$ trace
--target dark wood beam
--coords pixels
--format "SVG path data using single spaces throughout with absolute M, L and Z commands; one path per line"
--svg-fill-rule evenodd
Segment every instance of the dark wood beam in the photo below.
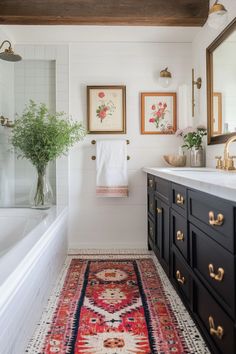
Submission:
M 48 25 L 71 25 L 75 24 L 80 25 L 142 25 L 165 26 L 202 26 L 205 22 L 207 18 L 209 6 L 209 0 L 0 0 L 0 24 Z

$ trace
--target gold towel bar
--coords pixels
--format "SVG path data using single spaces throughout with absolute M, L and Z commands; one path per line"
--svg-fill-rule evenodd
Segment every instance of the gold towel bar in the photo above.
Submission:
M 93 140 L 92 139 L 91 144 L 95 145 L 96 144 L 96 140 Z M 127 145 L 131 144 L 130 143 L 130 141 L 128 140 L 126 140 Z
M 96 156 L 92 155 L 94 156 L 91 156 L 91 158 L 92 160 L 96 160 Z M 127 156 L 127 160 L 130 160 L 130 156 Z

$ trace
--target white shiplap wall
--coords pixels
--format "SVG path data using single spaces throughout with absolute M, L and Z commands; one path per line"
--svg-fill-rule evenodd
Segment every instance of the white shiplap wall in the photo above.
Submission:
M 91 156 L 95 154 L 95 147 L 90 143 L 92 139 L 101 139 L 105 136 L 93 135 L 88 135 L 85 141 L 72 149 L 70 154 L 69 201 L 70 210 L 69 229 L 69 244 L 71 248 L 140 248 L 146 246 L 146 175 L 140 170 L 144 166 L 164 166 L 162 155 L 168 153 L 175 153 L 181 143 L 175 136 L 158 135 L 150 136 L 140 134 L 140 92 L 151 91 L 156 92 L 164 90 L 158 84 L 159 71 L 167 65 L 173 75 L 173 82 L 167 91 L 176 91 L 180 84 L 190 82 L 191 68 L 191 43 L 173 43 L 113 42 L 87 43 L 74 43 L 70 45 L 70 112 L 73 118 L 86 122 L 86 85 L 109 85 L 122 84 L 127 86 L 127 135 L 122 137 L 129 139 L 128 153 L 132 159 L 128 162 L 129 184 L 130 193 L 129 198 L 95 198 L 95 162 L 91 160 Z M 114 134 L 106 137 L 118 138 Z

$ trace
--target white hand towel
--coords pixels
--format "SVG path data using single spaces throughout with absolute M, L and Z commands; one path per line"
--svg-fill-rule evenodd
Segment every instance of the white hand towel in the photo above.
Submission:
M 99 197 L 128 197 L 128 185 L 127 162 L 127 145 L 125 140 L 102 140 L 97 141 L 96 148 L 96 158 L 97 174 L 96 195 Z

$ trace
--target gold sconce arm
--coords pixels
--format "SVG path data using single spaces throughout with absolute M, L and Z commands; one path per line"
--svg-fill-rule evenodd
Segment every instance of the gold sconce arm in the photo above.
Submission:
M 4 117 L 5 116 L 0 116 L 0 123 L 3 127 L 12 128 L 14 127 L 14 123 L 10 120 L 9 119 Z
M 195 111 L 195 102 L 194 87 L 196 84 L 197 89 L 200 89 L 202 85 L 202 80 L 199 76 L 196 81 L 194 78 L 194 69 L 192 69 L 192 117 L 194 117 Z

